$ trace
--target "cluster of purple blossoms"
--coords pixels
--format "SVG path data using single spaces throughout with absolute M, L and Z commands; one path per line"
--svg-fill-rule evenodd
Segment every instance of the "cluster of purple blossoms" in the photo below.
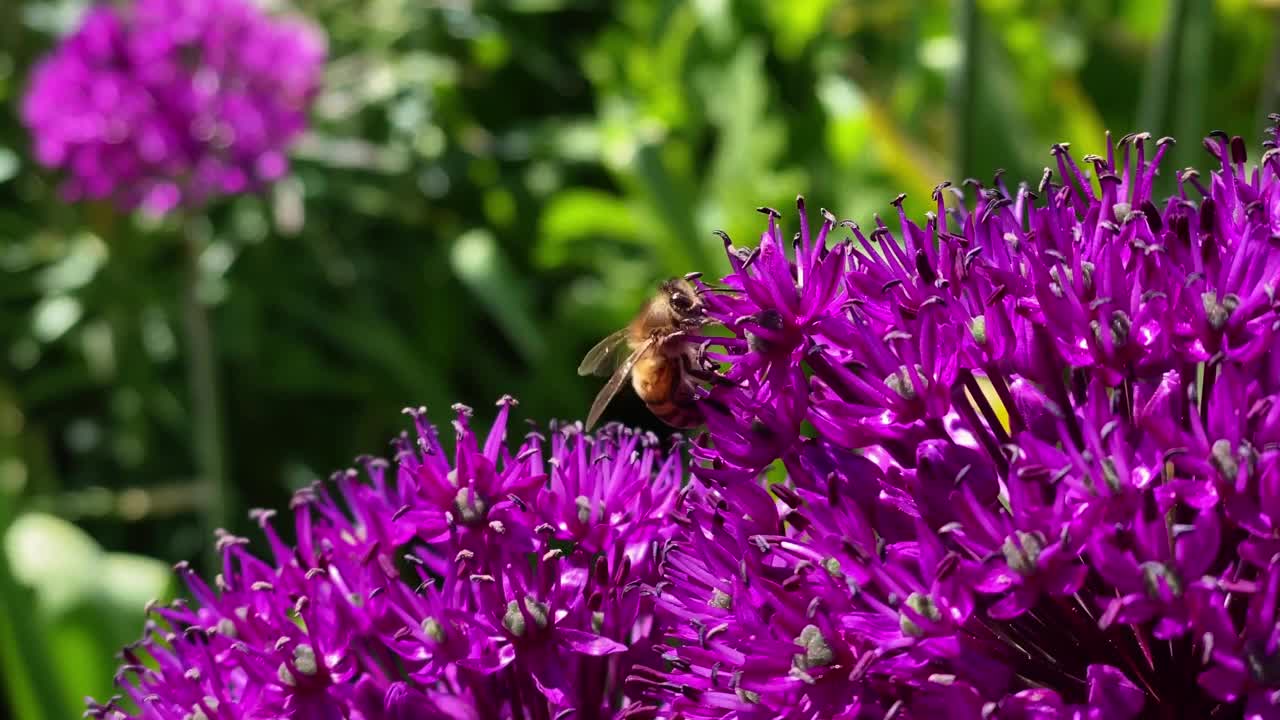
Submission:
M 20 114 L 34 136 L 36 157 L 41 164 L 67 172 L 63 192 L 69 200 L 109 200 L 129 209 L 140 207 L 159 215 L 181 206 L 197 206 L 214 197 L 244 192 L 281 177 L 287 170 L 286 145 L 306 127 L 306 112 L 319 86 L 325 54 L 324 36 L 307 24 L 267 17 L 248 0 L 134 0 L 124 3 L 93 3 L 78 28 L 35 68 Z
M 828 215 L 814 233 L 800 201 L 800 230 L 788 244 L 773 210 L 758 248 L 726 247 L 732 272 L 708 298 L 708 310 L 734 337 L 707 338 L 729 381 L 709 391 L 708 430 L 693 447 L 696 479 L 673 517 L 682 528 L 660 560 L 659 613 L 669 624 L 663 665 L 636 671 L 635 684 L 671 718 L 935 718 L 981 720 L 1280 717 L 1280 298 L 1280 153 L 1276 129 L 1259 164 L 1250 168 L 1242 139 L 1215 134 L 1204 143 L 1220 166 L 1207 178 L 1182 171 L 1173 198 L 1152 197 L 1158 167 L 1172 140 L 1130 134 L 1079 165 L 1061 144 L 1038 187 L 971 182 L 972 196 L 942 185 L 922 226 L 906 217 L 899 197 L 893 226 L 878 219 L 870 233 Z M 768 485 L 763 471 L 780 463 L 787 480 Z
M 690 463 L 654 449 L 654 438 L 613 426 L 592 437 L 573 424 L 526 436 L 513 454 L 506 443 L 507 400 L 483 442 L 459 407 L 452 463 L 419 411 L 416 441 L 399 440 L 394 463 L 367 459 L 365 481 L 351 471 L 297 495 L 294 544 L 284 542 L 260 512 L 272 559 L 256 559 L 238 538 L 221 537 L 224 567 L 211 588 L 183 567 L 193 600 L 154 610 L 142 641 L 126 649 L 119 681 L 127 696 L 89 709 L 103 719 L 198 720 L 265 718 L 544 720 L 579 718 L 690 720 L 1122 720 L 1187 717 L 1280 720 L 1280 308 L 1280 115 L 1267 151 L 1251 168 L 1241 138 L 1212 135 L 1205 144 L 1220 166 L 1206 178 L 1184 170 L 1174 196 L 1158 204 L 1152 188 L 1170 141 L 1128 135 L 1079 165 L 1062 145 L 1038 187 L 973 184 L 972 198 L 944 184 L 922 226 L 907 218 L 898 199 L 896 228 L 878 220 L 869 234 L 826 213 L 815 232 L 800 202 L 800 231 L 787 244 L 775 210 L 756 249 L 726 248 L 732 271 L 716 288 L 703 287 L 708 313 L 730 333 L 704 339 L 725 380 L 700 393 L 708 429 L 689 445 Z
M 179 566 L 192 600 L 152 609 L 141 641 L 123 650 L 124 663 L 116 679 L 123 696 L 90 707 L 89 716 L 106 719 L 191 720 L 294 718 L 305 720 L 409 720 L 414 717 L 477 720 L 653 717 L 652 704 L 627 701 L 622 686 L 637 662 L 658 663 L 652 648 L 662 631 L 646 588 L 658 582 L 655 557 L 675 529 L 668 520 L 685 480 L 680 458 L 655 448 L 656 437 L 611 426 L 592 437 L 575 424 L 527 434 L 513 455 L 506 442 L 511 399 L 503 399 L 487 437 L 479 438 L 469 425 L 470 409 L 458 405 L 452 463 L 421 410 L 413 410 L 417 437 L 397 440 L 395 462 L 363 458 L 364 480 L 352 469 L 298 493 L 292 505 L 296 543 L 287 544 L 272 525 L 273 512 L 255 512 L 270 547 L 270 559 L 254 557 L 241 537 L 219 537 L 223 565 L 211 588 L 186 565 Z

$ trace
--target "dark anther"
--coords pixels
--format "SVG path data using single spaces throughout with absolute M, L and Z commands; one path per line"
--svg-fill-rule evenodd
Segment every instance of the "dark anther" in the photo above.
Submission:
M 775 434 L 774 430 L 764 422 L 757 418 L 752 420 L 750 427 L 752 433 L 764 439 L 771 439 Z
M 784 520 L 793 527 L 802 532 L 807 532 L 813 525 L 806 516 L 797 511 L 792 511 L 785 516 Z
M 983 301 L 987 305 L 994 305 L 1003 300 L 1004 300 L 1006 295 L 1009 295 L 1009 285 L 1000 282 Z
M 950 552 L 939 562 L 935 571 L 935 577 L 938 582 L 942 582 L 949 578 L 959 565 L 960 557 L 954 552 Z
M 756 321 L 760 326 L 773 331 L 781 331 L 785 323 L 784 318 L 778 310 L 770 308 L 761 311 L 756 317 Z
M 1146 200 L 1141 206 L 1142 213 L 1146 216 L 1149 226 L 1153 233 L 1159 233 L 1163 227 L 1163 223 L 1158 210 L 1150 200 Z
M 979 246 L 966 251 L 964 258 L 964 264 L 966 268 L 983 252 L 983 248 Z
M 773 493 L 780 500 L 792 508 L 796 508 L 800 506 L 802 501 L 797 493 L 791 488 L 781 484 L 776 484 L 770 488 Z
M 982 216 L 979 219 L 980 222 L 984 222 L 989 218 L 1008 206 L 1012 205 L 1012 200 L 1006 197 L 1001 196 L 997 196 L 990 199 L 984 208 Z
M 1238 164 L 1242 164 L 1246 162 L 1247 158 L 1247 153 L 1245 144 L 1243 138 L 1239 136 L 1233 136 L 1230 141 L 1230 145 L 1232 162 Z
M 1200 229 L 1202 233 L 1208 234 L 1212 234 L 1215 224 L 1216 219 L 1215 214 L 1216 205 L 1212 198 L 1206 198 L 1202 201 L 1200 215 Z M 1204 244 L 1208 245 L 1207 240 Z
M 916 251 L 915 262 L 917 271 L 921 279 L 928 285 L 933 285 L 937 279 L 937 275 L 932 267 L 930 266 L 928 258 L 922 249 Z

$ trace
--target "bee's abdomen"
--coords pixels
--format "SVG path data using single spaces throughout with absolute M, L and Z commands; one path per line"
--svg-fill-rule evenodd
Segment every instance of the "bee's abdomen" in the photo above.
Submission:
M 663 355 L 654 354 L 642 359 L 633 370 L 632 377 L 633 386 L 637 394 L 655 416 L 664 423 L 677 428 L 686 429 L 701 425 L 704 419 L 678 361 Z
M 670 399 L 676 390 L 681 375 L 679 366 L 662 355 L 651 355 L 640 360 L 632 371 L 632 381 L 633 387 L 640 399 L 646 403 L 661 403 Z
M 648 409 L 660 420 L 666 424 L 676 428 L 685 429 L 696 427 L 704 423 L 704 417 L 697 404 L 691 401 L 679 403 L 669 400 L 647 404 Z

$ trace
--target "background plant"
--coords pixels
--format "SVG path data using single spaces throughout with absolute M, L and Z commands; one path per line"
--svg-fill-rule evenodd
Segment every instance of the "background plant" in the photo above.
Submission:
M 512 392 L 530 417 L 580 417 L 596 387 L 571 372 L 593 340 L 624 322 L 654 279 L 716 264 L 719 227 L 748 245 L 760 226 L 749 205 L 786 206 L 796 194 L 864 223 L 902 191 L 913 217 L 929 208 L 929 190 L 942 178 L 989 177 L 1001 166 L 1016 178 L 1037 178 L 1051 142 L 1072 141 L 1078 154 L 1100 151 L 1103 128 L 1198 138 L 1220 125 L 1245 134 L 1276 106 L 1275 9 L 1243 0 L 1068 2 L 588 2 L 533 0 L 506 3 L 302 0 L 291 4 L 325 28 L 331 47 L 326 86 L 288 178 L 266 194 L 239 198 L 212 211 L 198 287 L 213 309 L 229 465 L 243 531 L 249 506 L 283 506 L 290 492 L 396 434 L 399 407 L 420 402 L 438 411 L 463 398 L 484 409 L 495 395 Z M 167 593 L 165 564 L 200 556 L 210 539 L 193 519 L 204 501 L 196 482 L 181 336 L 181 246 L 162 228 L 96 205 L 68 206 L 56 193 L 56 178 L 36 170 L 16 109 L 33 63 L 80 16 L 84 0 L 10 0 L 0 5 L 0 262 L 5 278 L 0 314 L 0 512 L 10 564 L 0 563 L 0 631 L 6 698 L 20 717 L 70 717 L 84 694 L 105 695 L 115 647 L 137 633 L 142 595 Z M 1164 166 L 1205 165 L 1195 142 L 1183 142 Z M 651 424 L 638 402 L 624 396 L 613 411 L 618 419 Z M 53 566 L 28 548 L 43 548 L 68 563 Z M 45 645 L 45 662 L 16 650 Z M 104 557 L 135 564 L 119 574 Z

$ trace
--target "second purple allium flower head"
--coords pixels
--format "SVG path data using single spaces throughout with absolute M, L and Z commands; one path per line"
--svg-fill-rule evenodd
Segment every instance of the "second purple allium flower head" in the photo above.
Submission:
M 507 422 L 515 401 L 503 397 L 494 422 L 484 433 L 473 428 L 470 408 L 455 406 L 454 447 L 448 452 L 422 409 L 410 409 L 416 432 L 394 442 L 394 461 L 363 457 L 364 479 L 353 469 L 296 493 L 289 522 L 274 519 L 275 512 L 255 511 L 271 554 L 264 560 L 247 550 L 248 539 L 220 535 L 221 566 L 213 582 L 205 582 L 185 563 L 178 566 L 192 600 L 153 608 L 142 639 L 124 650 L 118 681 L 122 696 L 90 706 L 89 716 L 109 720 L 267 720 L 361 720 L 566 718 L 653 718 L 653 706 L 625 698 L 622 684 L 636 662 L 658 662 L 652 647 L 662 628 L 645 587 L 659 582 L 654 557 L 673 532 L 668 518 L 685 478 L 679 457 L 656 448 L 656 438 L 613 426 L 589 436 L 576 424 L 527 433 L 513 450 Z
M 136 0 L 92 5 L 78 28 L 35 68 L 20 113 L 34 136 L 35 156 L 41 164 L 65 172 L 64 194 L 71 200 L 100 199 L 162 215 L 181 206 L 197 206 L 215 197 L 243 192 L 279 178 L 287 171 L 286 147 L 306 126 L 306 112 L 319 86 L 326 48 L 322 33 L 306 24 L 267 17 L 249 0 Z
M 699 484 L 682 499 L 680 532 L 663 559 L 658 613 L 674 619 L 662 671 L 639 670 L 634 681 L 676 718 L 946 718 L 954 720 L 1113 719 L 1192 717 L 1280 718 L 1280 353 L 1275 352 L 1280 315 L 1280 153 L 1270 148 L 1251 169 L 1242 139 L 1214 135 L 1205 144 L 1220 166 L 1205 180 L 1182 172 L 1172 199 L 1152 195 L 1157 168 L 1171 141 L 1136 135 L 1111 144 L 1087 174 L 1061 145 L 1054 148 L 1058 180 L 1048 171 L 1038 188 L 975 185 L 976 198 L 940 186 L 923 226 L 907 218 L 899 198 L 894 226 L 877 220 L 871 233 L 828 216 L 814 233 L 801 210 L 799 233 L 787 243 L 775 211 L 757 249 L 727 248 L 732 271 L 707 307 L 736 337 L 709 338 L 733 383 L 712 389 L 707 432 L 694 449 Z M 765 487 L 761 473 L 774 462 L 786 467 L 788 481 Z

